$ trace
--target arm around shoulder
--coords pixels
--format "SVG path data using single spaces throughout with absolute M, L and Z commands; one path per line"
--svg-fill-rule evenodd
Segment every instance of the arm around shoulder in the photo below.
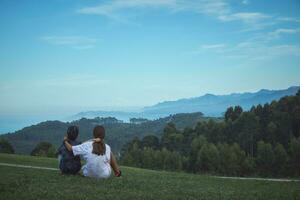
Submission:
M 66 147 L 68 150 L 68 151 L 72 151 L 72 146 L 65 137 L 64 139 L 64 143 Z

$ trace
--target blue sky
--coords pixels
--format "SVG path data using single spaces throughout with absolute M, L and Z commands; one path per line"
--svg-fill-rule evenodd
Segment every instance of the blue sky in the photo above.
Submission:
M 262 88 L 273 89 L 280 89 L 300 84 L 300 2 L 296 0 L 276 0 L 272 1 L 250 0 L 112 0 L 53 0 L 49 1 L 31 0 L 22 1 L 12 0 L 0 0 L 0 7 L 0 110 L 1 114 L 75 112 L 93 109 L 116 109 L 133 108 L 150 105 L 162 101 L 202 95 L 206 93 L 225 94 L 235 92 L 256 91 Z

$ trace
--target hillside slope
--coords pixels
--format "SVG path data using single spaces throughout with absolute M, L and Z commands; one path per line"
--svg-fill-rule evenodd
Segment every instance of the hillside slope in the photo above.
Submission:
M 199 121 L 204 120 L 208 120 L 208 118 L 204 118 L 201 113 L 192 113 L 188 114 L 179 114 L 146 122 L 141 124 L 123 123 L 113 118 L 102 118 L 88 119 L 84 118 L 72 122 L 48 121 L 40 123 L 39 124 L 23 128 L 23 129 L 10 134 L 1 135 L 0 138 L 5 138 L 14 146 L 16 153 L 29 154 L 38 142 L 45 141 L 52 143 L 57 147 L 60 145 L 69 125 L 74 125 L 78 126 L 80 130 L 79 139 L 81 141 L 89 140 L 92 136 L 92 131 L 95 125 L 104 125 L 107 134 L 105 139 L 108 144 L 110 144 L 114 152 L 119 152 L 124 144 L 136 137 L 140 138 L 150 134 L 158 136 L 162 135 L 163 129 L 168 122 L 174 122 L 179 129 L 187 127 L 193 127 Z
M 147 170 L 135 168 L 121 167 L 124 175 L 120 178 L 113 177 L 106 180 L 99 180 L 77 176 L 68 176 L 62 175 L 57 171 L 30 169 L 0 166 L 0 194 L 2 199 L 8 200 L 21 199 L 25 200 L 30 199 L 93 199 L 112 199 L 116 200 L 123 199 L 164 199 L 168 200 L 195 199 L 211 200 L 218 199 L 243 199 L 247 200 L 254 199 L 271 199 L 275 200 L 280 199 L 300 199 L 300 182 L 273 182 L 249 180 L 236 180 L 222 179 L 215 177 L 175 172 L 170 172 Z M 5 163 L 20 164 L 25 165 L 29 163 L 36 166 L 53 167 L 57 165 L 57 160 L 44 158 L 24 156 L 0 154 L 0 161 Z

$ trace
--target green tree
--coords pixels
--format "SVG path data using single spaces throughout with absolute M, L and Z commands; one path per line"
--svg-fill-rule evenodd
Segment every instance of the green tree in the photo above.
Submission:
M 3 153 L 14 154 L 14 149 L 10 143 L 6 140 L 4 139 L 0 139 L 0 153 Z
M 198 136 L 199 137 L 194 138 L 191 144 L 190 150 L 189 161 L 188 169 L 193 172 L 196 172 L 198 168 L 196 164 L 198 153 L 204 144 L 208 143 L 207 142 L 206 138 L 202 135 Z
M 134 161 L 134 165 L 132 165 L 136 167 L 140 167 L 142 166 L 142 162 L 141 149 L 139 148 L 139 144 L 135 142 L 136 143 L 133 143 L 132 149 L 129 149 L 131 150 L 127 153 L 131 154 L 132 157 Z
M 298 176 L 300 175 L 300 137 L 296 138 L 292 138 L 291 142 L 290 143 L 291 160 L 291 163 L 292 169 L 295 175 Z
M 286 151 L 282 145 L 278 143 L 277 143 L 274 149 L 274 160 L 273 171 L 273 175 L 283 175 L 285 173 L 286 165 L 288 160 L 288 156 Z
M 238 173 L 239 163 L 238 156 L 235 151 L 233 147 L 227 144 L 218 144 L 217 146 L 219 151 L 220 159 L 220 163 L 219 172 L 223 174 L 230 175 L 235 175 Z
M 272 168 L 274 163 L 274 155 L 271 144 L 263 142 L 264 141 L 259 141 L 257 145 L 257 156 L 256 161 L 259 172 L 261 175 L 270 176 L 272 172 Z
M 219 152 L 215 145 L 211 143 L 206 143 L 208 144 L 204 144 L 198 153 L 196 164 L 198 171 L 213 172 L 213 173 L 218 171 L 217 170 L 219 167 Z
M 239 145 L 236 143 L 235 143 L 231 146 L 232 150 L 236 156 L 237 160 L 236 160 L 237 162 L 236 175 L 243 176 L 251 174 L 254 170 L 255 165 L 255 161 L 254 161 L 253 157 L 246 156 L 246 155 L 245 151 L 241 149 Z
M 127 152 L 122 158 L 121 163 L 126 166 L 135 166 L 136 164 L 136 162 L 131 154 L 132 153 Z
M 155 150 L 159 148 L 159 140 L 156 136 L 152 135 L 147 135 L 149 136 L 146 136 L 143 138 L 141 144 L 142 142 L 142 146 L 143 148 L 147 147 L 150 148 L 155 149 Z
M 177 151 L 181 152 L 183 149 L 184 135 L 179 131 L 178 131 L 173 123 L 168 123 L 166 127 L 164 129 L 164 133 L 161 140 L 161 145 L 171 151 Z
M 145 168 L 151 169 L 155 169 L 155 163 L 156 165 L 155 158 L 155 151 L 151 148 L 149 148 L 145 147 L 142 152 L 141 155 L 142 167 Z
M 236 136 L 236 141 L 241 145 L 242 149 L 246 151 L 246 153 L 252 156 L 253 158 L 254 154 L 255 146 L 257 136 L 259 132 L 259 124 L 257 116 L 253 113 L 249 112 L 245 112 L 235 121 L 234 126 L 234 130 L 233 130 Z
M 244 156 L 243 162 L 241 163 L 240 168 L 239 175 L 242 176 L 250 175 L 254 173 L 256 165 L 255 163 L 255 159 L 254 157 L 246 156 L 245 152 L 242 151 Z
M 55 157 L 55 150 L 54 146 L 50 143 L 46 142 L 41 142 L 39 143 L 38 143 L 36 147 L 32 150 L 31 155 L 34 156 L 38 156 L 51 157 Z
M 274 145 L 276 140 L 277 125 L 272 121 L 268 123 L 267 127 L 267 131 L 266 131 L 267 133 L 265 137 L 266 141 L 267 141 Z
M 243 110 L 241 106 L 236 106 L 233 108 L 234 107 L 230 107 L 226 110 L 225 115 L 225 117 L 224 115 L 226 121 L 230 121 L 228 120 L 235 121 L 243 112 Z

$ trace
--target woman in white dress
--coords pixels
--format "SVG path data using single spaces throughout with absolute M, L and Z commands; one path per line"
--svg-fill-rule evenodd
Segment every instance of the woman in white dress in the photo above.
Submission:
M 104 143 L 105 131 L 104 126 L 96 126 L 93 131 L 94 139 L 86 142 L 80 145 L 72 146 L 65 137 L 64 144 L 68 150 L 73 152 L 74 156 L 81 155 L 86 162 L 86 163 L 82 168 L 83 175 L 85 176 L 97 178 L 106 178 L 110 177 L 112 169 L 117 177 L 121 176 L 121 172 L 117 164 L 115 157 L 111 151 L 110 146 Z

